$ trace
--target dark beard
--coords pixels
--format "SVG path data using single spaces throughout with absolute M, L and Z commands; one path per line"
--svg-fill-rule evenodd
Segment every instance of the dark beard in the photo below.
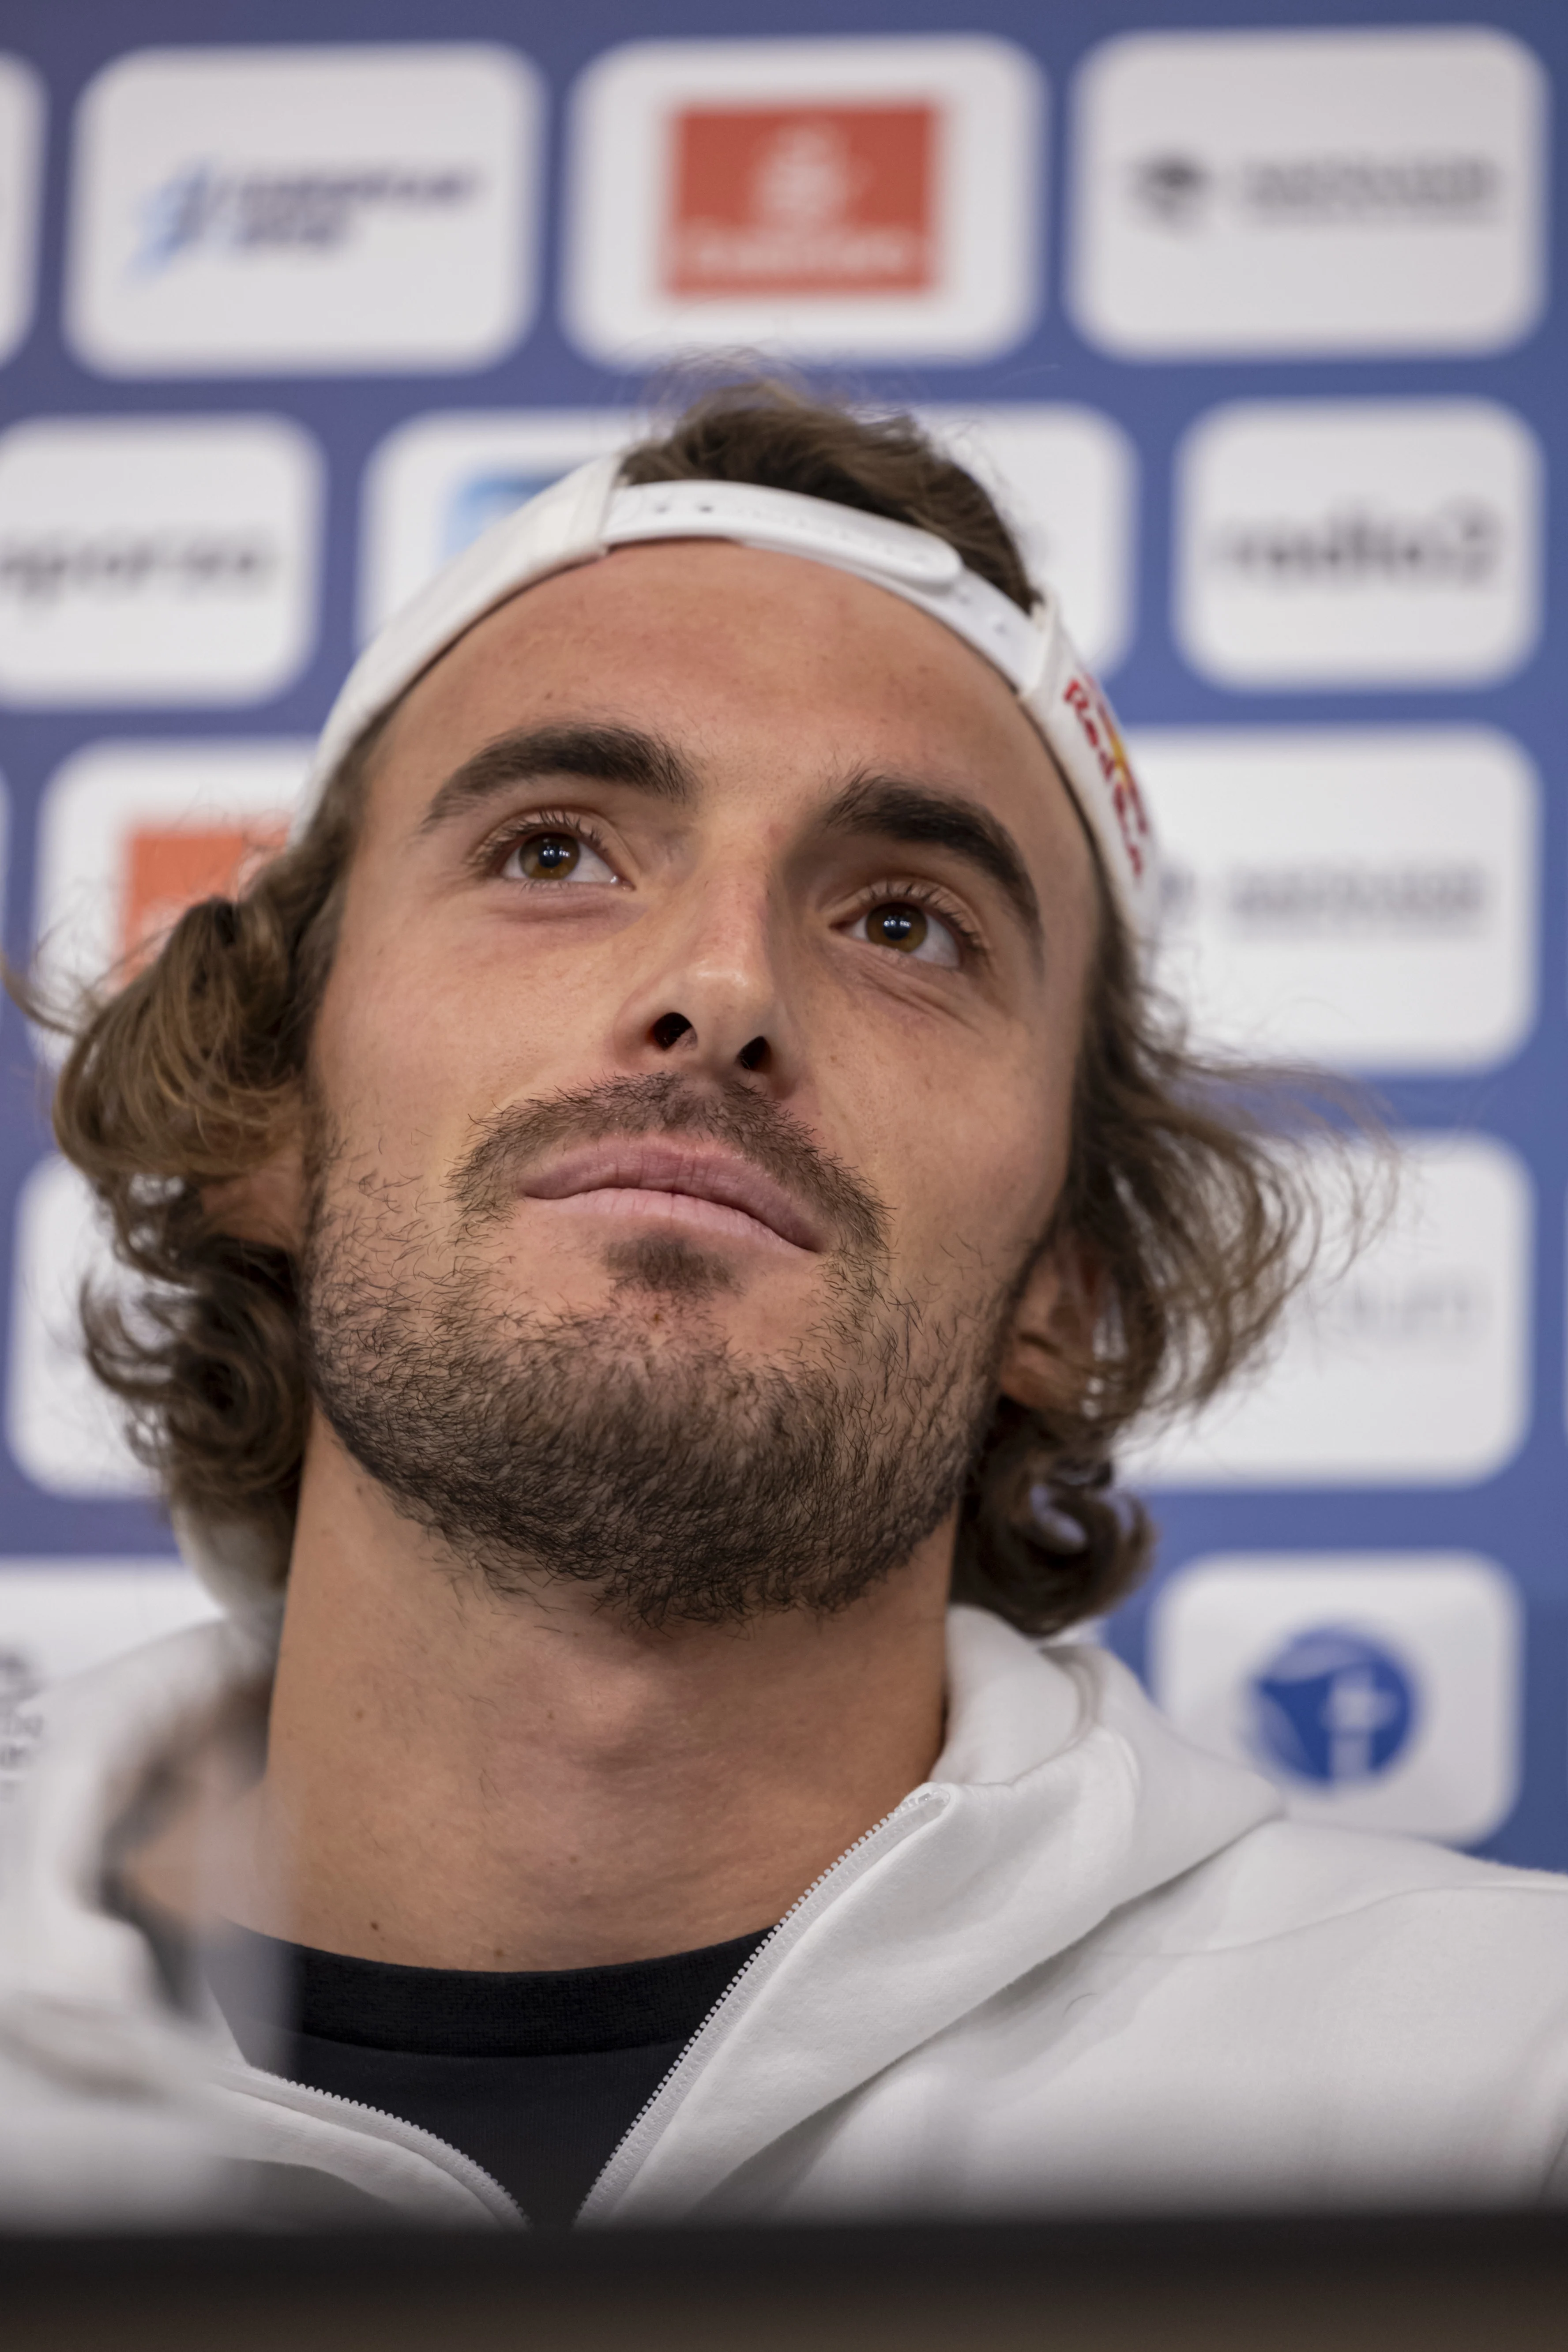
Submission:
M 1011 1296 L 985 1299 L 945 1328 L 888 1284 L 885 1211 L 862 1183 L 820 1151 L 796 1122 L 747 1088 L 700 1096 L 663 1074 L 510 1109 L 491 1121 L 453 1181 L 457 1242 L 435 1265 L 440 1236 L 384 1189 L 333 1181 L 333 1153 L 321 1153 L 304 1276 L 304 1336 L 312 1395 L 342 1443 L 400 1508 L 500 1594 L 537 1590 L 542 1576 L 595 1588 L 602 1605 L 634 1625 L 739 1623 L 767 1612 L 842 1610 L 904 1562 L 958 1500 L 992 1404 Z M 496 1299 L 474 1241 L 510 1213 L 521 1168 L 557 1144 L 654 1130 L 722 1139 L 795 1189 L 835 1233 L 824 1322 L 786 1366 L 741 1361 L 702 1313 L 702 1302 L 735 1280 L 726 1260 L 673 1234 L 619 1243 L 605 1251 L 616 1284 L 607 1308 L 593 1315 L 542 1317 Z

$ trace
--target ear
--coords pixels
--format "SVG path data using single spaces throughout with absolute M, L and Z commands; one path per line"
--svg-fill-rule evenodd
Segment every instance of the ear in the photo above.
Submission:
M 1000 1384 L 1003 1393 L 1030 1410 L 1048 1412 L 1074 1404 L 1081 1392 L 1086 1367 L 1090 1361 L 1102 1287 L 1094 1265 L 1082 1247 L 1069 1238 L 1051 1244 L 1035 1263 L 1018 1304 L 1001 1367 Z
M 306 1187 L 303 1149 L 298 1138 L 290 1138 L 252 1171 L 200 1189 L 203 1210 L 213 1227 L 230 1237 L 298 1254 L 303 1244 L 306 1220 Z

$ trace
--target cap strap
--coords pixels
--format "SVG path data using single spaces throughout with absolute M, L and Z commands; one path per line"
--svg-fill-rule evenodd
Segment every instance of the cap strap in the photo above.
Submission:
M 435 659 L 485 614 L 531 584 L 620 547 L 680 539 L 717 539 L 824 563 L 875 584 L 921 609 L 967 642 L 1007 679 L 1048 746 L 1096 842 L 1117 902 L 1137 936 L 1152 933 L 1156 908 L 1153 838 L 1110 706 L 1070 645 L 1054 596 L 1042 593 L 1030 613 L 968 567 L 952 544 L 931 532 L 838 503 L 759 485 L 704 480 L 621 486 L 618 457 L 611 455 L 581 467 L 486 532 L 399 612 L 357 662 L 322 731 L 300 822 L 350 746 Z

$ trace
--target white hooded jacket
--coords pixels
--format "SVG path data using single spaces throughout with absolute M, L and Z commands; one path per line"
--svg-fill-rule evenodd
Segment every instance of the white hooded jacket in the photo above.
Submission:
M 1092 1647 L 1037 1647 L 990 1616 L 959 1608 L 951 1616 L 948 1741 L 931 1776 L 809 1889 L 720 2000 L 606 2165 L 581 2211 L 582 2224 L 1536 2200 L 1568 2189 L 1568 1879 L 1492 1866 L 1420 1843 L 1289 1824 L 1265 1781 L 1184 1743 L 1113 1658 Z M 371 2218 L 516 2228 L 526 2218 L 472 2159 L 414 2126 L 247 2065 L 216 2010 L 192 2020 L 172 2007 L 146 1938 L 104 1905 L 106 1842 L 160 1757 L 233 1685 L 265 1667 L 255 1634 L 229 1621 L 157 1643 L 50 1695 L 36 1759 L 12 1807 L 0 1933 L 0 2216 L 8 2225 Z

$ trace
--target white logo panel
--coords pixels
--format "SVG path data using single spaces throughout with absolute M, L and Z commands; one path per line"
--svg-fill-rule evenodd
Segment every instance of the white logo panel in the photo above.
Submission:
M 1238 1385 L 1195 1420 L 1163 1433 L 1124 1466 L 1132 1482 L 1161 1488 L 1470 1484 L 1502 1470 L 1523 1442 L 1529 1417 L 1532 1202 L 1528 1173 L 1514 1153 L 1489 1138 L 1402 1137 L 1399 1193 L 1393 1212 L 1347 1265 L 1338 1177 L 1331 1162 L 1321 1170 L 1329 1234 L 1320 1272 L 1290 1311 L 1278 1357 L 1258 1380 Z
M 0 903 L 4 903 L 4 897 L 7 877 L 7 861 L 10 825 L 9 814 L 9 797 L 4 777 L 0 774 Z
M 1212 412 L 1191 430 L 1178 457 L 1176 631 L 1189 661 L 1217 682 L 1237 688 L 1473 686 L 1506 677 L 1530 655 L 1540 631 L 1541 453 L 1531 431 L 1514 414 L 1485 401 L 1241 403 Z
M 90 1672 L 134 1648 L 222 1615 L 218 1605 L 189 1570 L 169 1559 L 15 1559 L 0 1562 L 0 1723 L 36 1692 L 70 1676 Z
M 84 1280 L 105 1297 L 128 1298 L 127 1278 L 118 1268 L 86 1181 L 64 1159 L 50 1158 L 35 1169 L 22 1186 L 17 1206 L 13 1258 L 9 1376 L 6 1395 L 7 1440 L 17 1466 L 35 1483 L 51 1494 L 77 1497 L 128 1496 L 150 1493 L 153 1482 L 132 1455 L 116 1403 L 91 1374 L 82 1350 L 79 1302 Z
M 1134 765 L 1159 818 L 1164 904 L 1161 948 L 1162 982 L 1184 1002 L 1205 1042 L 1260 1057 L 1299 1058 L 1352 1070 L 1448 1072 L 1489 1066 L 1518 1051 L 1536 1015 L 1540 835 L 1539 779 L 1519 746 L 1489 730 L 1182 730 L 1137 732 L 1131 740 Z
M 1217 1556 L 1177 1570 L 1156 1594 L 1150 1619 L 1150 1670 L 1154 1696 L 1180 1730 L 1196 1744 L 1265 1772 L 1282 1788 L 1290 1813 L 1307 1820 L 1475 1843 L 1496 1830 L 1512 1811 L 1520 1790 L 1522 1697 L 1521 1606 L 1512 1581 L 1494 1561 L 1469 1554 L 1370 1554 Z
M 804 357 L 984 359 L 1016 344 L 1037 315 L 1045 91 L 1037 66 L 1011 44 L 974 35 L 942 37 L 635 43 L 611 51 L 586 69 L 574 92 L 571 129 L 565 314 L 569 331 L 591 356 L 624 368 L 679 351 L 764 345 Z
M 25 338 L 33 315 L 39 222 L 45 104 L 42 86 L 33 69 L 18 58 L 0 55 L 0 364 L 8 360 Z
M 452 412 L 416 417 L 390 433 L 370 458 L 363 488 L 359 627 L 367 641 L 442 566 L 492 524 L 579 465 L 630 445 L 635 421 L 627 410 Z
M 91 83 L 79 110 L 66 301 L 68 331 L 80 358 L 101 372 L 121 375 L 470 368 L 497 361 L 517 342 L 534 310 L 542 100 L 536 71 L 518 52 L 486 45 L 368 46 L 149 50 L 117 59 Z
M 40 965 L 51 987 L 68 992 L 132 971 L 159 944 L 189 904 L 241 890 L 258 864 L 283 845 L 310 761 L 310 743 L 284 739 L 203 741 L 186 739 L 172 741 L 100 742 L 84 748 L 56 771 L 42 797 L 38 824 L 37 937 Z
M 1546 79 L 1531 52 L 1500 31 L 1470 27 L 1140 34 L 1106 43 L 1089 61 L 1078 81 L 1072 306 L 1086 336 L 1129 358 L 1486 351 L 1515 341 L 1532 326 L 1544 302 Z
M 1101 675 L 1113 669 L 1127 652 L 1132 626 L 1137 460 L 1131 443 L 1111 418 L 1075 404 L 1011 404 L 925 407 L 921 418 L 952 456 L 984 482 L 1017 533 L 1030 573 L 1059 593 L 1068 631 L 1084 659 Z
M 269 417 L 31 420 L 0 437 L 0 698 L 28 707 L 239 703 L 273 696 L 292 682 L 310 651 L 314 629 L 322 470 L 315 445 L 293 423 Z

